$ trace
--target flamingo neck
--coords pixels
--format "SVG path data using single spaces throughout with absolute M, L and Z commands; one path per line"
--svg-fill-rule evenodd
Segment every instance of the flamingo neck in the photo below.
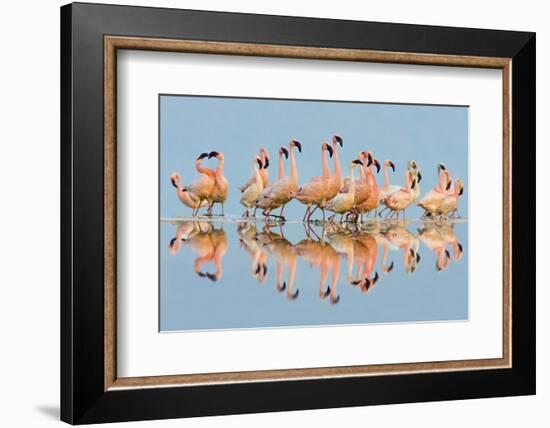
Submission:
M 389 182 L 389 177 L 386 164 L 385 163 L 383 168 L 384 172 L 384 183 L 385 181 L 384 190 L 386 192 L 390 191 L 389 190 L 390 183 Z
M 298 175 L 296 162 L 294 152 L 294 146 L 293 146 L 291 147 L 290 148 L 290 153 L 291 173 L 291 178 L 293 182 L 293 183 L 297 185 L 298 181 Z
M 448 171 L 444 170 L 443 169 L 440 173 L 439 180 L 439 185 L 435 189 L 441 192 L 447 191 L 446 190 L 449 174 Z
M 282 179 L 284 176 L 284 166 L 283 153 L 279 153 L 279 164 L 278 175 L 278 179 Z
M 338 148 L 338 144 L 334 142 L 333 146 L 334 166 L 334 175 L 338 181 L 339 182 L 340 182 L 341 176 L 341 166 L 339 156 Z
M 411 190 L 411 181 L 410 177 L 411 173 L 408 171 L 406 172 L 405 181 L 406 185 L 405 186 L 405 190 L 408 194 Z
M 260 172 L 257 166 L 258 165 L 254 165 L 255 181 L 257 186 L 260 186 L 260 188 L 263 188 L 263 183 L 261 177 Z
M 354 165 L 350 166 L 350 178 L 349 193 L 352 195 L 354 195 L 355 189 L 354 168 L 353 166 Z
M 329 169 L 328 160 L 326 156 L 326 153 L 324 149 L 322 149 L 322 176 L 324 179 L 328 179 L 330 177 L 330 173 Z
M 202 164 L 202 159 L 198 160 L 196 160 L 195 163 L 196 170 L 201 174 L 205 174 L 210 176 L 214 176 L 216 174 L 212 170 L 208 168 L 202 167 L 201 162 Z

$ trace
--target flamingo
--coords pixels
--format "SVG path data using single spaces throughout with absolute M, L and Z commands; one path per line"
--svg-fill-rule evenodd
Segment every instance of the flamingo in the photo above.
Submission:
M 216 181 L 216 175 L 214 171 L 208 168 L 202 167 L 202 163 L 203 159 L 209 157 L 208 153 L 201 153 L 195 161 L 195 166 L 200 175 L 200 178 L 189 185 L 182 187 L 182 192 L 189 192 L 189 199 L 194 201 L 192 214 L 193 216 L 197 215 L 199 209 L 205 202 L 209 205 L 211 202 L 211 197 Z
M 260 150 L 261 165 L 260 166 L 260 174 L 262 182 L 263 188 L 267 187 L 269 180 L 269 173 L 268 168 L 270 164 L 269 155 L 267 149 L 262 147 Z M 246 190 L 248 186 L 253 185 L 256 181 L 256 174 L 254 171 L 251 176 L 248 180 L 243 186 L 239 187 L 239 189 L 242 193 Z
M 199 205 L 199 200 L 195 195 L 188 191 L 184 191 L 181 184 L 181 174 L 175 172 L 170 175 L 170 180 L 172 184 L 176 189 L 177 195 L 180 201 L 185 205 L 193 210 L 198 207 L 204 207 L 208 206 L 207 201 L 202 201 L 202 204 Z
M 458 212 L 457 206 L 459 197 L 463 194 L 464 187 L 459 177 L 455 180 L 454 189 L 451 191 L 450 189 L 446 192 L 442 202 L 436 211 L 437 215 L 446 217 L 450 214 L 453 214 Z
M 240 222 L 237 227 L 237 231 L 239 238 L 240 246 L 252 257 L 251 272 L 253 275 L 260 283 L 265 280 L 267 271 L 267 252 L 260 246 L 255 238 L 258 232 L 254 224 L 249 222 Z
M 363 151 L 358 154 L 358 159 L 363 162 L 363 167 L 359 168 L 360 174 L 360 178 L 355 181 L 355 191 L 354 206 L 357 206 L 363 203 L 367 199 L 369 190 L 367 177 L 366 172 L 367 167 L 371 165 L 372 158 L 368 158 L 367 152 Z M 349 188 L 349 177 L 345 177 L 341 192 L 347 192 Z
M 405 178 L 406 176 L 406 185 L 405 189 L 400 189 L 388 195 L 384 198 L 384 203 L 391 211 L 389 214 L 397 213 L 398 216 L 400 211 L 404 211 L 413 201 L 414 195 L 412 191 L 416 185 L 416 179 L 410 177 L 413 175 L 410 171 L 406 171 Z
M 419 230 L 419 238 L 425 246 L 435 253 L 437 257 L 436 262 L 436 271 L 438 272 L 444 270 L 448 267 L 450 259 L 450 254 L 446 247 L 446 240 L 441 231 L 437 225 L 430 225 Z
M 322 177 L 315 177 L 301 186 L 294 196 L 298 201 L 307 206 L 303 219 L 303 221 L 308 221 L 312 213 L 311 208 L 313 204 L 317 207 L 321 208 L 323 212 L 323 220 L 325 216 L 324 211 L 324 207 L 326 203 L 330 185 L 331 179 L 328 163 L 325 151 L 328 152 L 331 158 L 333 154 L 333 150 L 331 146 L 324 142 L 321 146 L 322 168 Z
M 362 221 L 362 215 L 376 209 L 380 204 L 381 196 L 380 198 L 381 189 L 378 184 L 372 170 L 373 164 L 377 169 L 377 174 L 380 170 L 380 165 L 377 159 L 373 157 L 371 151 L 366 151 L 365 156 L 367 163 L 363 166 L 367 188 L 367 197 L 362 203 L 354 205 L 353 212 L 359 215 L 359 220 Z
M 258 198 L 255 202 L 254 217 L 257 207 L 263 210 L 264 215 L 270 211 L 279 207 L 274 201 L 267 196 L 271 189 L 273 182 L 263 189 Z M 278 157 L 278 175 L 277 180 L 280 180 L 284 178 L 284 164 L 283 155 L 287 160 L 289 154 L 287 149 L 283 146 L 279 148 Z
M 332 221 L 337 213 L 341 215 L 340 223 L 343 221 L 343 214 L 352 209 L 353 207 L 355 195 L 355 181 L 353 172 L 355 165 L 363 165 L 363 161 L 356 159 L 350 162 L 350 175 L 349 190 L 345 193 L 339 193 L 326 204 L 326 209 L 334 213 L 330 218 Z
M 229 185 L 227 180 L 223 173 L 224 161 L 224 154 L 214 151 L 213 151 L 208 154 L 209 159 L 213 157 L 218 158 L 218 163 L 217 167 L 215 171 L 215 185 L 213 190 L 210 196 L 210 204 L 208 214 L 211 215 L 213 210 L 214 203 L 220 203 L 222 208 L 221 209 L 221 215 L 224 216 L 224 205 L 227 198 Z
M 300 142 L 294 139 L 289 143 L 289 155 L 291 167 L 291 176 L 280 178 L 261 193 L 258 205 L 267 208 L 264 208 L 263 214 L 267 216 L 274 216 L 284 221 L 283 211 L 286 204 L 290 201 L 297 190 L 298 186 L 298 174 L 294 150 L 296 147 L 300 153 L 302 148 Z M 271 211 L 280 206 L 281 208 L 279 215 L 275 215 L 271 214 Z
M 451 181 L 449 173 L 444 165 L 440 163 L 437 166 L 439 177 L 438 185 L 424 195 L 424 197 L 416 203 L 425 210 L 424 216 L 430 215 L 429 216 L 433 217 L 444 201 L 446 193 L 450 188 L 452 182 Z
M 409 232 L 405 226 L 405 223 L 401 224 L 397 223 L 390 226 L 383 232 L 384 242 L 384 252 L 382 260 L 383 269 L 386 264 L 388 249 L 388 244 L 395 248 L 401 249 L 403 252 L 404 264 L 406 273 L 414 273 L 420 261 L 420 256 L 418 252 L 420 243 L 417 237 Z M 393 266 L 393 262 L 387 270 L 388 273 Z
M 253 160 L 253 166 L 255 177 L 255 182 L 247 186 L 241 197 L 240 202 L 247 209 L 243 215 L 245 217 L 249 217 L 249 210 L 253 207 L 255 202 L 263 189 L 263 181 L 260 173 L 260 169 L 263 164 L 261 158 L 256 155 Z

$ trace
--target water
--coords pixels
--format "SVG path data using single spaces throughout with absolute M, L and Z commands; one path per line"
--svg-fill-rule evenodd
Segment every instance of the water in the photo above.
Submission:
M 429 221 L 411 220 L 372 220 L 361 225 L 320 223 L 308 225 L 300 222 L 272 223 L 226 218 L 162 219 L 160 226 L 160 330 L 164 332 L 217 329 L 269 328 L 462 320 L 468 320 L 468 226 L 464 220 Z

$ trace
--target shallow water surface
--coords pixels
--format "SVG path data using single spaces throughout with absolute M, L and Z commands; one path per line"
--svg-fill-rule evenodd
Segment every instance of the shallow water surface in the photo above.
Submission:
M 295 327 L 355 324 L 468 320 L 468 228 L 465 220 L 455 221 L 373 220 L 362 225 L 318 223 L 309 225 L 298 222 L 281 224 L 235 219 L 198 218 L 160 221 L 160 330 L 165 332 L 194 330 Z

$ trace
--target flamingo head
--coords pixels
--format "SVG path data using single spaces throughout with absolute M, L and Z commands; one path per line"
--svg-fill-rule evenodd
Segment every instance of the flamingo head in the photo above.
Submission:
M 343 146 L 343 141 L 342 137 L 338 135 L 334 135 L 332 140 L 334 145 L 339 144 L 342 148 Z
M 260 155 L 263 161 L 263 168 L 265 168 L 265 169 L 269 167 L 269 154 L 266 148 L 262 147 L 260 150 Z
M 288 158 L 289 153 L 288 150 L 284 147 L 280 147 L 279 152 L 280 156 L 282 154 L 284 155 L 287 160 Z
M 387 166 L 391 167 L 393 172 L 395 172 L 395 167 L 394 163 L 390 160 L 387 160 L 383 163 Z
M 360 159 L 356 159 L 351 162 L 352 167 L 356 165 L 363 165 L 363 163 Z
M 374 157 L 372 163 L 376 166 L 377 172 L 378 174 L 381 168 L 379 161 L 375 158 Z
M 302 146 L 300 142 L 295 139 L 292 139 L 290 143 L 290 148 L 295 147 L 297 148 L 300 153 L 301 153 L 302 149 Z
M 322 150 L 327 150 L 327 153 L 328 151 L 330 157 L 332 158 L 333 154 L 333 149 L 329 144 L 325 143 L 323 143 L 322 148 Z
M 437 170 L 439 175 L 441 172 L 442 171 L 446 171 L 446 167 L 442 163 L 438 163 L 437 166 Z
M 222 160 L 224 159 L 224 157 L 222 153 L 215 151 L 213 151 L 208 154 L 208 159 L 211 159 L 212 157 L 216 157 L 217 159 Z
M 463 194 L 464 190 L 464 186 L 459 177 L 455 181 L 455 187 L 457 195 L 457 196 L 461 196 Z
M 172 184 L 175 188 L 178 188 L 178 183 L 180 183 L 181 179 L 181 177 L 179 173 L 175 172 L 170 175 L 170 180 Z
M 209 158 L 209 154 L 207 153 L 202 153 L 197 157 L 196 161 L 201 160 L 205 158 Z
M 256 162 L 258 164 L 258 168 L 261 169 L 264 165 L 261 158 L 262 157 L 256 156 L 253 158 L 253 162 Z

